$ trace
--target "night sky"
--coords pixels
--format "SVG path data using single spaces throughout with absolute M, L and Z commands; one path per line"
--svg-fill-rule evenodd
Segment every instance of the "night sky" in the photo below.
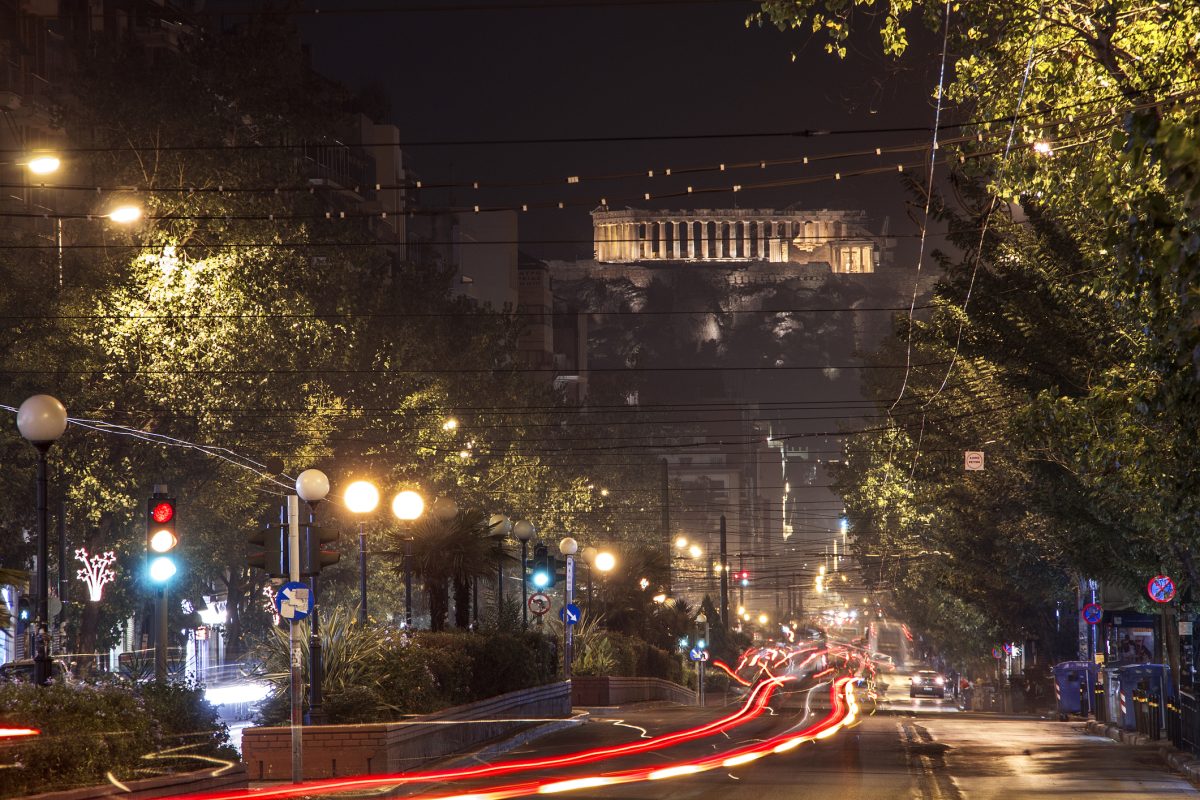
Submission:
M 533 211 L 520 217 L 523 250 L 544 257 L 590 256 L 591 234 L 588 212 L 604 196 L 612 207 L 782 207 L 796 202 L 806 207 L 861 208 L 871 213 L 875 226 L 890 215 L 892 233 L 914 233 L 917 227 L 905 217 L 905 191 L 895 174 L 784 188 L 644 201 L 642 193 L 778 180 L 888 163 L 888 157 L 667 178 L 639 178 L 567 185 L 566 177 L 786 158 L 927 141 L 933 113 L 929 99 L 936 74 L 935 37 L 927 36 L 900 65 L 878 55 L 878 38 L 871 32 L 853 43 L 849 59 L 840 62 L 805 34 L 743 25 L 754 4 L 734 2 L 559 8 L 362 13 L 362 2 L 321 5 L 360 12 L 297 17 L 318 71 L 357 89 L 375 85 L 385 91 L 403 142 L 460 140 L 730 134 L 820 129 L 920 128 L 908 133 L 797 137 L 519 145 L 406 146 L 412 167 L 423 181 L 552 182 L 554 187 L 426 192 L 422 202 L 510 206 L 557 200 L 580 203 L 563 211 Z M 919 160 L 920 155 L 905 154 L 889 160 Z M 565 245 L 544 244 L 545 239 L 573 241 Z

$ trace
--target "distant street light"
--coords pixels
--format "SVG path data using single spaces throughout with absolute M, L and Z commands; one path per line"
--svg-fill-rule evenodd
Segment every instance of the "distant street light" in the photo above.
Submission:
M 595 555 L 595 568 L 602 573 L 607 573 L 615 567 L 616 561 L 614 554 L 607 551 L 601 551 Z
M 689 554 L 693 559 L 698 558 L 702 555 L 703 552 L 701 546 L 694 544 L 689 547 Z
M 36 175 L 47 175 L 55 172 L 60 168 L 61 164 L 60 159 L 52 155 L 45 154 L 36 156 L 30 159 L 26 165 L 30 172 Z
M 131 205 L 123 205 L 112 210 L 107 216 L 113 222 L 120 224 L 129 224 L 135 222 L 141 218 L 142 214 L 141 208 Z
M 404 542 L 405 602 L 405 613 L 406 627 L 411 628 L 412 624 L 412 548 L 413 540 L 411 530 L 411 522 L 417 519 L 424 513 L 425 505 L 423 497 L 417 492 L 410 490 L 405 490 L 398 493 L 394 498 L 391 505 L 393 513 L 400 521 L 405 532 Z
M 34 676 L 35 683 L 40 686 L 48 683 L 51 676 L 48 629 L 49 619 L 48 550 L 48 504 L 47 451 L 65 431 L 67 424 L 67 411 L 61 402 L 50 395 L 39 394 L 26 399 L 18 409 L 17 424 L 20 434 L 34 446 L 37 452 L 37 487 L 36 491 L 37 533 L 36 587 L 38 594 L 38 608 L 34 626 L 35 635 Z
M 528 554 L 528 543 L 536 532 L 535 526 L 527 520 L 519 520 L 513 526 L 513 534 L 521 542 L 521 574 L 522 596 L 522 612 L 523 626 L 528 627 L 528 586 L 526 577 Z
M 675 539 L 674 543 L 676 548 L 682 550 L 688 546 L 688 539 L 684 536 L 681 535 Z
M 365 523 L 364 515 L 374 511 L 379 501 L 379 491 L 371 482 L 360 480 L 350 484 L 345 491 L 343 497 L 348 509 L 359 516 L 359 568 L 360 598 L 359 621 L 364 627 L 368 622 L 367 599 L 367 567 Z

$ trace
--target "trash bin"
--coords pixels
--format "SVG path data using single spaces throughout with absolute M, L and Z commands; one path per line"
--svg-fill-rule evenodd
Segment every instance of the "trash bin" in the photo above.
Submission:
M 1091 709 L 1093 686 L 1097 683 L 1098 667 L 1095 663 L 1084 661 L 1070 661 L 1057 664 L 1053 667 L 1054 684 L 1058 713 L 1064 717 L 1069 714 L 1086 715 L 1090 713 Z
M 1137 664 L 1119 667 L 1116 671 L 1118 704 L 1118 717 L 1114 720 L 1122 729 L 1146 733 L 1153 738 L 1158 738 L 1164 722 L 1163 714 L 1165 703 L 1169 696 L 1167 666 L 1160 664 Z

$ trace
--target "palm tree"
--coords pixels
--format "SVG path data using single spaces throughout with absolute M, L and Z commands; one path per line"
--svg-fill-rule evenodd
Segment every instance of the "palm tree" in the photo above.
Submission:
M 468 627 L 470 622 L 471 589 L 474 579 L 493 575 L 499 557 L 486 515 L 478 511 L 464 511 L 447 522 L 429 514 L 412 526 L 413 548 L 413 571 L 422 581 L 429 598 L 432 631 L 444 631 L 449 611 L 449 592 L 453 589 L 455 601 L 455 624 L 462 629 Z M 399 533 L 388 533 L 393 545 L 388 552 L 394 557 L 403 551 L 405 535 Z M 402 560 L 397 571 L 404 570 Z

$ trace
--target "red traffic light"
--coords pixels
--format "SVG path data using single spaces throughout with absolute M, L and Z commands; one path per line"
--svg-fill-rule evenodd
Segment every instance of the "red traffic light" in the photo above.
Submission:
M 174 516 L 174 509 L 172 504 L 164 501 L 154 505 L 151 514 L 153 520 L 159 524 L 164 524 L 170 521 Z

